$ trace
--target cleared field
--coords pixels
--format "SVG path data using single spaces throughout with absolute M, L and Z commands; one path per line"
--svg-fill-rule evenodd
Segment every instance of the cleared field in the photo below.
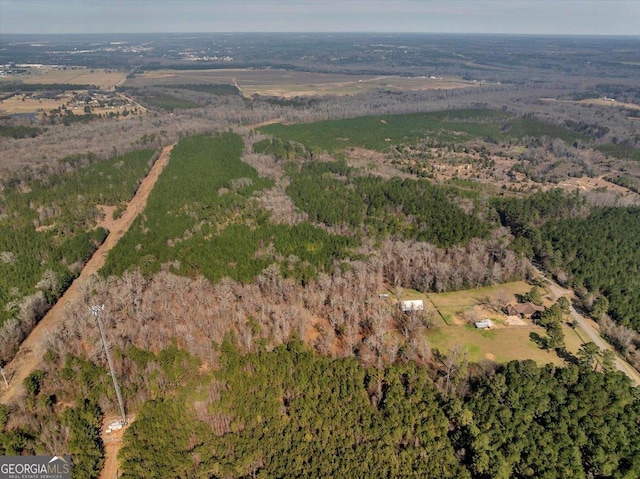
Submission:
M 24 98 L 21 96 L 15 96 L 4 100 L 0 100 L 0 114 L 21 114 L 45 112 L 61 107 L 69 99 L 35 99 L 30 97 Z
M 533 359 L 540 364 L 552 363 L 560 365 L 564 362 L 554 351 L 548 352 L 540 349 L 529 337 L 532 332 L 544 337 L 546 333 L 543 327 L 536 326 L 529 320 L 522 320 L 520 325 L 509 325 L 506 316 L 482 304 L 488 301 L 505 300 L 509 302 L 516 302 L 515 295 L 528 292 L 532 287 L 522 280 L 488 287 L 437 294 L 433 293 L 425 294 L 412 290 L 401 290 L 402 300 L 415 299 L 424 299 L 426 312 L 435 311 L 435 328 L 426 331 L 425 335 L 431 347 L 445 353 L 454 346 L 461 345 L 467 352 L 469 360 L 476 361 L 487 359 L 499 362 L 506 362 L 513 360 Z M 563 324 L 567 350 L 575 354 L 583 343 L 582 337 L 587 337 L 579 328 L 574 330 Z M 459 314 L 474 310 L 479 320 L 489 318 L 494 321 L 495 328 L 488 330 L 481 330 L 472 325 L 464 323 Z M 545 296 L 545 305 L 551 305 L 550 301 Z
M 479 304 L 481 299 L 486 298 L 495 299 L 501 295 L 509 297 L 509 301 L 515 301 L 515 295 L 525 293 L 531 289 L 530 285 L 523 281 L 513 282 L 490 286 L 473 289 L 443 293 L 431 293 L 427 295 L 437 308 L 456 307 L 462 308 L 473 306 Z
M 20 81 L 26 84 L 82 84 L 95 85 L 101 89 L 112 89 L 126 78 L 126 73 L 118 71 L 99 69 L 76 68 L 72 69 L 64 69 L 49 67 L 42 67 L 40 68 L 29 68 L 28 73 L 8 77 L 0 80 L 5 82 Z
M 573 177 L 561 182 L 554 186 L 564 188 L 569 191 L 574 191 L 577 189 L 584 191 L 592 191 L 600 189 L 605 189 L 624 196 L 628 196 L 640 198 L 640 195 L 622 186 L 610 182 L 602 178 L 597 178 L 583 177 L 577 178 Z
M 563 364 L 563 360 L 553 351 L 548 352 L 541 349 L 530 339 L 529 334 L 534 332 L 542 336 L 546 334 L 544 329 L 540 327 L 517 327 L 489 330 L 479 330 L 472 326 L 443 326 L 432 331 L 427 331 L 426 336 L 431 348 L 446 352 L 456 345 L 461 345 L 467 352 L 469 361 L 479 361 L 485 359 L 496 361 L 501 363 L 516 360 L 532 359 L 539 364 L 553 363 L 559 365 Z M 566 346 L 568 351 L 575 354 L 582 343 L 577 331 L 563 325 Z
M 326 94 L 337 95 L 348 95 L 381 88 L 404 90 L 448 89 L 470 87 L 478 84 L 455 78 L 434 78 L 424 77 L 410 78 L 395 76 L 377 76 L 315 73 L 280 70 L 264 70 L 230 69 L 228 70 L 161 70 L 142 73 L 126 80 L 125 85 L 134 87 L 141 86 L 210 83 L 223 83 L 236 85 L 246 97 L 256 94 L 289 98 L 297 96 Z

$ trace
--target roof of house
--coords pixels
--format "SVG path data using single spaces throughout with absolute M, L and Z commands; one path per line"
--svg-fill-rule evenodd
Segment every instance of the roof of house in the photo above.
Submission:
M 530 302 L 525 303 L 520 303 L 513 305 L 509 305 L 507 308 L 507 312 L 510 314 L 531 315 L 537 312 L 543 312 L 545 309 L 545 307 L 536 305 Z
M 400 306 L 401 310 L 405 312 L 410 311 L 420 311 L 424 310 L 424 305 L 423 300 L 419 299 L 420 300 L 406 300 L 400 301 Z

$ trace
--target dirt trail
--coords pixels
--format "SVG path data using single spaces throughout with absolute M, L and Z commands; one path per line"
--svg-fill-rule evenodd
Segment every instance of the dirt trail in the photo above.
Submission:
M 261 122 L 248 125 L 247 124 L 247 128 L 253 129 L 277 123 L 282 123 L 284 120 L 281 118 L 275 118 L 277 119 L 273 119 Z
M 135 415 L 127 415 L 128 424 L 123 429 L 109 433 L 106 432 L 108 424 L 115 420 L 119 420 L 121 417 L 105 417 L 103 423 L 101 435 L 105 448 L 105 461 L 100 475 L 100 479 L 113 479 L 119 476 L 119 463 L 117 459 L 117 455 L 121 447 L 124 432 L 131 424 L 135 419 Z
M 77 299 L 82 285 L 104 265 L 108 253 L 125 233 L 146 205 L 147 199 L 165 165 L 167 164 L 173 144 L 164 148 L 148 174 L 143 181 L 121 217 L 113 222 L 113 228 L 102 245 L 96 251 L 92 257 L 87 263 L 79 276 L 50 310 L 21 345 L 19 350 L 12 362 L 5 367 L 5 373 L 10 382 L 8 388 L 0 391 L 0 403 L 7 405 L 19 397 L 23 389 L 22 382 L 39 365 L 45 352 L 48 337 L 54 332 L 65 319 L 65 305 Z

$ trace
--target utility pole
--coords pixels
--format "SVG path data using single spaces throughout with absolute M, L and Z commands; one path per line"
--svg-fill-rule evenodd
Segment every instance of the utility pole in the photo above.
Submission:
M 0 365 L 0 374 L 1 374 L 7 389 L 9 388 L 9 385 L 3 369 Z
M 123 400 L 121 394 L 110 353 L 109 354 L 109 349 L 102 324 L 99 316 L 100 312 L 104 310 L 104 304 L 92 306 L 90 308 L 91 312 L 96 318 L 103 346 L 109 367 L 119 405 L 122 418 L 122 424 L 126 425 L 127 423 Z

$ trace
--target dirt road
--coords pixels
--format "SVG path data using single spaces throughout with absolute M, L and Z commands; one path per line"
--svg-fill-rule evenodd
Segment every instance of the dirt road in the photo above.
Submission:
M 164 148 L 148 174 L 143 181 L 122 216 L 113 223 L 114 228 L 110 232 L 103 244 L 98 248 L 92 257 L 87 263 L 78 277 L 45 316 L 22 344 L 15 358 L 5 368 L 5 373 L 10 382 L 9 387 L 0 392 L 0 403 L 8 404 L 17 399 L 22 391 L 23 380 L 34 370 L 38 367 L 45 352 L 48 337 L 54 332 L 65 319 L 65 305 L 78 298 L 81 286 L 104 265 L 108 253 L 129 228 L 135 219 L 144 208 L 150 193 L 161 172 L 168 161 L 173 144 Z
M 116 478 L 119 472 L 119 463 L 117 459 L 117 455 L 121 447 L 123 435 L 125 431 L 135 419 L 135 415 L 127 415 L 128 424 L 122 429 L 108 433 L 107 432 L 107 426 L 112 422 L 120 419 L 120 417 L 112 416 L 104 418 L 101 435 L 105 449 L 105 461 L 100 475 L 100 479 L 112 479 Z
M 580 326 L 585 333 L 589 336 L 589 340 L 596 344 L 602 350 L 611 350 L 615 355 L 615 364 L 617 369 L 623 372 L 638 386 L 640 386 L 640 374 L 632 366 L 619 356 L 611 345 L 600 336 L 599 327 L 594 321 L 580 314 L 570 305 L 570 315 Z M 543 278 L 548 281 L 548 285 L 556 301 L 561 296 L 568 296 L 570 298 L 574 293 L 570 290 L 562 287 L 555 282 L 544 275 L 539 269 L 534 267 L 537 273 Z

